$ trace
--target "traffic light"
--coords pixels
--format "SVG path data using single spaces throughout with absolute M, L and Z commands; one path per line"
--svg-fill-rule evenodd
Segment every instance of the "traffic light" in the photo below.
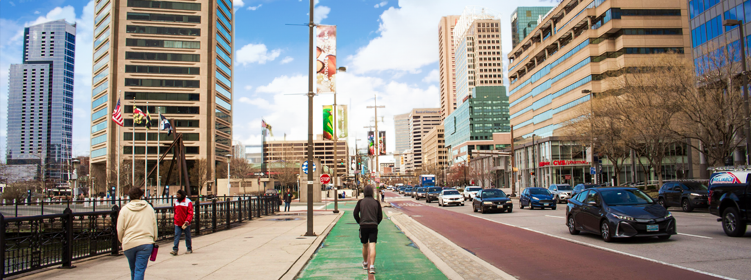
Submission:
M 534 176 L 535 174 L 534 170 L 533 172 L 532 170 L 530 173 L 531 176 Z

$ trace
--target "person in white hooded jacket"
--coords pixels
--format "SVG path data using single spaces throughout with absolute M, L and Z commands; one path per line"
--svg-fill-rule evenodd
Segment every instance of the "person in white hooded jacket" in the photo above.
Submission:
M 155 212 L 152 206 L 147 202 L 141 199 L 144 193 L 142 189 L 134 187 L 130 189 L 129 194 L 131 201 L 121 209 L 118 216 L 117 225 L 118 240 L 121 242 L 123 250 L 128 260 L 131 272 L 131 280 L 140 280 L 144 279 L 145 271 L 158 233 Z

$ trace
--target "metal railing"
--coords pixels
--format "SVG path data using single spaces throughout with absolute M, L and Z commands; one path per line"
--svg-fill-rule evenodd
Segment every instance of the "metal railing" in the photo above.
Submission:
M 0 251 L 5 253 L 0 255 L 0 279 L 6 277 L 56 265 L 68 268 L 72 267 L 72 261 L 104 254 L 118 255 L 122 245 L 118 242 L 116 226 L 120 207 L 114 204 L 109 210 L 86 212 L 74 212 L 69 207 L 59 214 L 12 217 L 7 218 L 0 212 Z M 277 196 L 246 196 L 244 197 L 218 197 L 210 200 L 198 199 L 194 203 L 194 218 L 190 228 L 195 236 L 228 229 L 233 225 L 246 220 L 272 214 L 278 211 L 279 204 Z M 174 208 L 170 206 L 158 206 L 154 208 L 157 216 L 158 240 L 170 240 L 174 238 Z

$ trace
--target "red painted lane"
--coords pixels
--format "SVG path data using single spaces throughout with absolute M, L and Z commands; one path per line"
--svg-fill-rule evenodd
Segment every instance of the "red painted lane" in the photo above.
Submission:
M 504 271 L 521 279 L 690 279 L 718 279 L 710 276 L 616 253 L 602 250 L 514 227 L 504 225 L 464 214 L 427 206 L 417 206 L 411 201 L 395 202 L 405 214 L 412 216 L 415 220 L 428 227 L 460 246 L 474 253 L 482 259 Z M 563 228 L 563 222 L 558 221 Z M 495 215 L 507 215 L 507 213 Z

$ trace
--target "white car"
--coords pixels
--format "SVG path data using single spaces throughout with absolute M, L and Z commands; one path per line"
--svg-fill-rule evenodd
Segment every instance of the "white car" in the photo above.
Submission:
M 475 197 L 478 191 L 480 191 L 482 188 L 478 186 L 469 186 L 465 187 L 463 192 L 462 194 L 464 198 L 464 200 L 470 200 L 470 201 L 474 200 Z
M 554 200 L 558 203 L 566 203 L 566 202 L 571 196 L 573 189 L 569 184 L 552 184 L 548 189 L 554 196 Z
M 453 204 L 464 206 L 464 199 L 462 195 L 456 190 L 452 189 L 448 189 L 446 190 L 442 190 L 441 194 L 438 197 L 438 202 L 439 206 L 445 207 L 445 206 Z

